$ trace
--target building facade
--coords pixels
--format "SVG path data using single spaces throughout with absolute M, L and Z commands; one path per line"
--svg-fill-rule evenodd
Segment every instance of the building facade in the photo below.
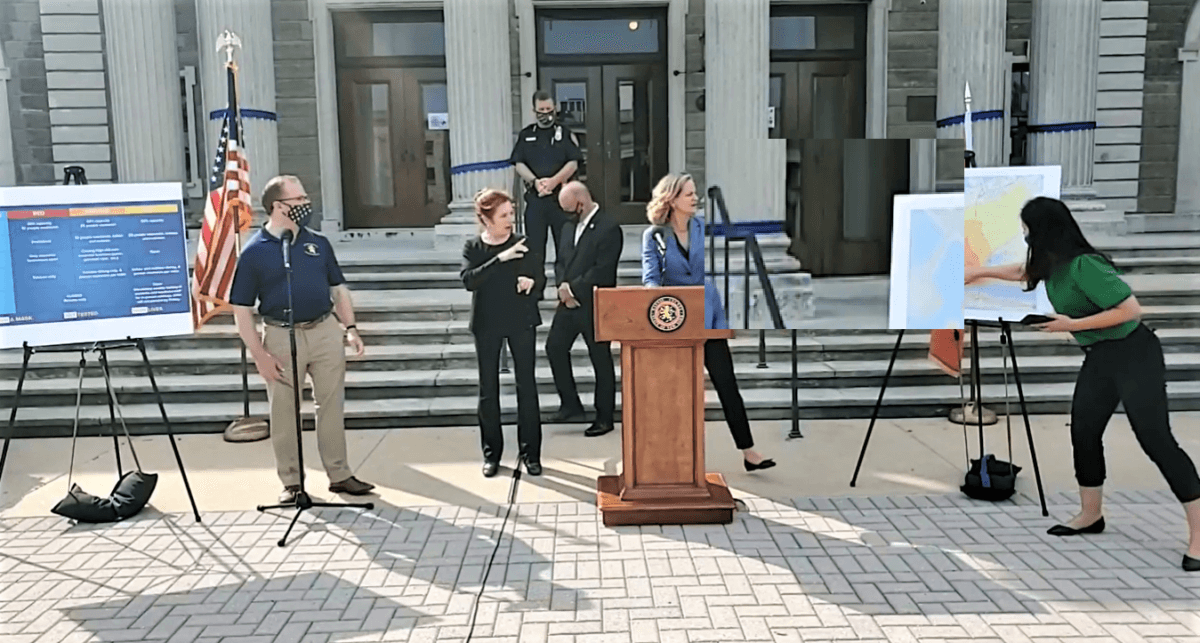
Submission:
M 1200 2 L 1193 0 L 894 0 L 801 1 L 733 0 L 9 0 L 0 5 L 0 184 L 36 185 L 60 182 L 65 166 L 82 165 L 91 181 L 183 181 L 196 226 L 226 94 L 218 37 L 228 29 L 242 40 L 236 58 L 253 185 L 280 171 L 300 176 L 313 197 L 324 232 L 349 238 L 374 235 L 455 236 L 471 226 L 470 197 L 482 185 L 514 186 L 507 160 L 516 132 L 532 120 L 531 99 L 539 88 L 551 93 L 586 154 L 581 176 L 623 223 L 636 223 L 655 180 L 667 171 L 693 173 L 700 187 L 719 182 L 740 220 L 782 219 L 785 145 L 776 139 L 841 138 L 962 138 L 963 84 L 971 84 L 975 145 L 980 165 L 1063 163 L 1066 195 L 1099 224 L 1136 228 L 1124 222 L 1152 214 L 1194 220 L 1200 205 Z M 952 183 L 958 160 L 946 153 L 936 174 Z

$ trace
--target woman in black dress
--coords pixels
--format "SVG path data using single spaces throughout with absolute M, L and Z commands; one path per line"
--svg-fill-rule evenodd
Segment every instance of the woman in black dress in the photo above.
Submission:
M 464 244 L 461 277 L 466 288 L 473 293 L 470 329 L 474 336 L 479 368 L 479 400 L 478 411 L 484 460 L 483 473 L 487 478 L 496 475 L 503 450 L 503 434 L 501 424 L 499 376 L 500 351 L 506 339 L 514 364 L 518 402 L 518 438 L 521 457 L 530 475 L 541 475 L 540 453 L 541 443 L 540 413 L 535 373 L 536 328 L 541 322 L 536 301 L 532 296 L 536 267 L 533 260 L 537 255 L 528 251 L 525 238 L 514 233 L 514 209 L 511 196 L 503 190 L 483 189 L 475 196 L 474 203 L 482 233 Z

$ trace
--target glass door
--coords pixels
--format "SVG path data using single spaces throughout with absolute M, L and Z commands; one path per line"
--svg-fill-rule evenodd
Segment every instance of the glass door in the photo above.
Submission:
M 600 67 L 547 67 L 540 70 L 540 81 L 554 99 L 560 124 L 574 134 L 583 157 L 579 164 L 575 178 L 587 185 L 594 199 L 600 201 L 603 194 L 603 171 L 593 171 L 593 160 L 603 156 L 602 120 L 600 116 L 602 110 L 601 71 Z M 602 208 L 607 204 L 601 202 Z
M 665 77 L 658 65 L 605 65 L 603 69 L 603 136 L 605 189 L 602 204 L 623 224 L 647 224 L 645 208 L 651 197 L 653 187 L 668 170 L 667 141 L 667 115 Z
M 357 69 L 343 71 L 339 79 L 339 101 L 343 188 L 347 227 L 362 228 L 395 226 L 409 209 L 406 202 L 413 183 L 404 143 L 404 77 L 399 69 Z

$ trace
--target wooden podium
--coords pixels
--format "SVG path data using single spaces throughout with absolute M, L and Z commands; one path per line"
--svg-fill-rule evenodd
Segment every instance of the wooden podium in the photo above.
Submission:
M 732 337 L 732 330 L 706 330 L 704 286 L 652 288 L 635 287 L 597 288 L 594 294 L 596 341 L 615 341 L 621 344 L 623 473 L 618 476 L 600 476 L 597 482 L 597 500 L 605 525 L 732 523 L 735 503 L 721 474 L 705 471 L 704 369 L 704 344 L 707 339 Z

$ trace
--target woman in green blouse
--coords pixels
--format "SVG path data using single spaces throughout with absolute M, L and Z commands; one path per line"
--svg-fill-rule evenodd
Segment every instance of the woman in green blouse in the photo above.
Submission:
M 1164 475 L 1173 493 L 1183 503 L 1190 532 L 1189 548 L 1183 559 L 1184 571 L 1200 571 L 1200 477 L 1191 459 L 1180 447 L 1170 431 L 1162 347 L 1155 333 L 1139 321 L 1142 311 L 1130 288 L 1118 275 L 1110 259 L 1089 244 L 1066 205 L 1057 199 L 1038 197 L 1026 204 L 1020 214 L 1029 250 L 1025 264 L 966 269 L 966 283 L 991 278 L 1024 283 L 1028 292 L 1044 281 L 1048 298 L 1056 310 L 1052 321 L 1036 326 L 1046 332 L 1071 332 L 1086 355 L 1075 386 L 1071 414 L 1071 435 L 1076 478 L 1080 488 L 1081 512 L 1067 523 L 1053 526 L 1048 533 L 1061 536 L 1102 532 L 1105 526 L 1102 511 L 1102 488 L 1105 472 L 1102 435 L 1119 402 L 1123 404 L 1139 444 Z

